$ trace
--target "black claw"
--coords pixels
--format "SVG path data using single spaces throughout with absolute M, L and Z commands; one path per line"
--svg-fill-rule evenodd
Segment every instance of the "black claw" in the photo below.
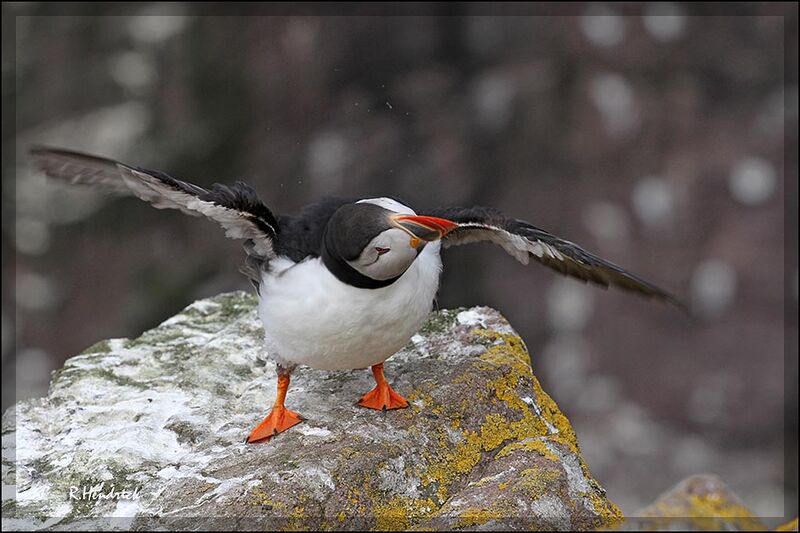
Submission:
M 273 430 L 273 436 L 275 436 L 279 434 L 278 430 L 275 427 Z

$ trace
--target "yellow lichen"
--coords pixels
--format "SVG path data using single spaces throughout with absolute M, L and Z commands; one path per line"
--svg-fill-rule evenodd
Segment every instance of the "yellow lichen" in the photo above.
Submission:
M 778 527 L 777 526 L 776 531 L 798 531 L 798 518 L 796 518 Z
M 459 514 L 457 528 L 480 526 L 494 519 L 501 519 L 505 516 L 500 510 L 490 507 L 488 508 L 468 508 Z
M 742 505 L 728 500 L 715 493 L 708 494 L 695 494 L 690 496 L 689 516 L 693 519 L 693 523 L 699 527 L 710 528 L 719 527 L 720 519 L 724 522 L 735 524 L 739 530 L 763 530 L 763 525 L 751 511 Z
M 409 525 L 408 511 L 401 499 L 396 497 L 388 502 L 376 505 L 373 510 L 376 521 L 375 529 L 381 531 L 399 531 L 407 529 Z
M 376 500 L 373 507 L 373 513 L 376 519 L 375 529 L 385 531 L 401 531 L 409 528 L 411 524 L 415 522 L 430 516 L 437 510 L 438 506 L 430 499 L 424 499 L 395 496 L 387 501 Z
M 426 451 L 422 454 L 428 465 L 420 476 L 423 486 L 429 486 L 435 484 L 438 498 L 441 504 L 447 498 L 450 485 L 457 479 L 471 472 L 481 459 L 481 442 L 478 434 L 467 429 L 461 432 L 462 442 L 453 445 L 448 434 L 443 430 L 439 430 L 437 437 L 437 448 L 433 451 Z
M 500 401 L 518 414 L 510 416 L 499 413 L 492 413 L 486 416 L 478 432 L 467 429 L 461 430 L 461 442 L 453 443 L 450 436 L 452 432 L 440 431 L 437 436 L 437 449 L 423 454 L 428 466 L 420 475 L 423 486 L 436 485 L 438 500 L 444 501 L 453 482 L 472 471 L 481 459 L 481 452 L 493 451 L 505 443 L 548 434 L 547 425 L 538 419 L 537 415 L 519 396 L 517 389 L 521 381 L 531 382 L 533 378 L 524 344 L 518 336 L 486 330 L 475 330 L 476 334 L 493 339 L 499 339 L 503 342 L 490 346 L 473 367 L 480 373 L 492 370 L 500 364 L 509 370 L 486 383 L 492 402 Z M 465 398 L 461 404 L 459 413 L 444 413 L 451 418 L 450 429 L 460 429 L 462 415 L 471 405 Z M 417 390 L 413 396 L 422 399 L 428 405 L 435 405 L 433 399 L 425 391 Z M 474 370 L 459 377 L 463 381 L 473 381 L 475 374 Z
M 436 403 L 432 395 L 425 391 L 424 392 L 421 387 L 414 390 L 409 394 L 406 397 L 409 403 L 414 402 L 421 399 L 424 405 L 423 409 L 427 412 L 440 415 L 444 412 L 444 407 L 441 405 Z M 407 416 L 414 416 L 417 414 L 412 410 L 407 410 Z
M 301 493 L 297 496 L 297 500 L 291 511 L 287 516 L 288 520 L 284 528 L 285 531 L 307 531 L 310 529 L 304 520 L 306 519 L 305 504 L 308 500 L 308 495 Z
M 493 450 L 507 441 L 518 441 L 526 438 L 550 435 L 555 427 L 559 435 L 571 441 L 577 450 L 577 442 L 569 423 L 549 396 L 543 393 L 528 364 L 528 354 L 521 339 L 515 335 L 505 334 L 484 330 L 478 330 L 479 334 L 497 339 L 502 339 L 502 343 L 491 346 L 481 357 L 482 362 L 489 362 L 495 365 L 505 365 L 509 371 L 487 383 L 488 389 L 492 392 L 494 397 L 506 404 L 509 408 L 519 412 L 519 418 L 508 419 L 496 413 L 487 416 L 481 430 L 484 450 Z M 536 411 L 521 398 L 518 389 L 520 383 L 531 383 L 541 410 Z M 478 370 L 489 370 L 484 367 Z
M 571 448 L 577 455 L 581 455 L 576 435 L 568 419 L 560 410 L 555 402 L 547 393 L 543 391 L 539 382 L 535 377 L 532 377 L 532 387 L 536 395 L 538 405 L 541 411 L 540 416 L 557 430 L 559 438 Z
M 253 504 L 267 507 L 271 510 L 277 513 L 283 513 L 286 511 L 287 507 L 285 503 L 278 501 L 273 501 L 266 492 L 261 489 L 256 489 L 251 492 L 251 496 Z
M 485 353 L 480 356 L 482 360 L 500 365 L 510 365 L 517 373 L 522 374 L 531 373 L 530 361 L 529 356 L 523 340 L 517 335 L 502 333 L 493 330 L 479 329 L 475 329 L 471 333 L 494 340 L 503 340 L 502 344 L 496 344 L 489 347 Z
M 548 424 L 556 429 L 560 437 L 566 441 L 575 451 L 579 450 L 576 436 L 569 422 L 549 395 L 543 391 L 540 384 L 533 374 L 529 361 L 529 355 L 521 338 L 515 335 L 502 333 L 490 330 L 477 329 L 472 333 L 495 340 L 502 340 L 502 342 L 491 346 L 485 353 L 480 356 L 481 360 L 497 365 L 504 365 L 510 367 L 511 372 L 507 374 L 503 380 L 495 380 L 489 385 L 493 387 L 498 399 L 507 403 L 510 407 L 515 408 L 527 413 L 529 408 L 517 393 L 517 387 L 521 379 L 530 380 L 540 411 L 539 416 L 543 419 L 536 425 L 540 436 L 553 433 Z
M 673 522 L 679 523 L 689 519 L 693 529 L 702 530 L 736 529 L 742 531 L 756 531 L 765 530 L 764 524 L 748 509 L 735 500 L 731 500 L 720 493 L 712 492 L 701 494 L 688 494 L 677 499 L 673 497 L 657 503 L 650 508 L 644 513 L 644 517 L 655 519 L 648 523 L 648 527 L 659 528 L 671 527 Z
M 354 514 L 359 515 L 363 515 L 366 509 L 360 490 L 356 488 L 348 488 L 346 496 L 347 499 L 350 504 Z M 365 481 L 364 487 L 369 486 Z
M 580 494 L 583 496 L 588 497 L 592 504 L 596 513 L 599 517 L 598 526 L 602 526 L 606 528 L 613 528 L 620 524 L 625 518 L 619 507 L 607 498 L 598 493 L 599 492 L 595 490 Z
M 512 492 L 522 493 L 532 500 L 535 500 L 552 491 L 553 485 L 562 479 L 563 474 L 560 470 L 553 468 L 546 468 L 542 469 L 526 469 L 522 471 L 512 487 Z
M 543 457 L 555 463 L 559 463 L 560 459 L 548 447 L 546 441 L 552 438 L 542 437 L 544 438 L 531 438 L 520 441 L 513 442 L 502 448 L 496 457 L 499 459 L 508 455 L 516 451 L 523 450 L 537 453 Z
M 347 512 L 358 516 L 373 515 L 377 530 L 403 530 L 434 516 L 439 509 L 481 461 L 483 454 L 502 448 L 498 458 L 520 449 L 533 451 L 556 463 L 561 461 L 542 438 L 555 443 L 562 443 L 578 453 L 577 439 L 568 421 L 550 397 L 543 392 L 531 369 L 524 343 L 518 336 L 487 330 L 474 330 L 475 334 L 497 341 L 454 382 L 472 385 L 480 381 L 481 387 L 472 387 L 480 397 L 461 398 L 459 402 L 441 403 L 432 383 L 422 382 L 406 397 L 412 402 L 421 402 L 423 410 L 441 416 L 441 422 L 432 433 L 425 434 L 431 443 L 418 457 L 422 460 L 406 467 L 404 471 L 407 477 L 418 477 L 425 498 L 412 498 L 389 494 L 374 487 L 373 481 L 366 472 L 360 488 L 350 488 L 345 495 L 348 506 Z M 499 490 L 511 489 L 533 498 L 543 495 L 563 473 L 556 469 L 530 469 L 499 484 Z M 459 515 L 459 527 L 478 526 L 491 520 L 506 517 L 514 511 L 507 502 L 495 502 L 486 509 L 469 508 Z M 467 416 L 476 400 L 497 405 L 497 411 L 486 415 L 477 428 Z M 524 388 L 531 387 L 536 400 L 535 404 L 525 403 L 520 392 L 520 385 Z M 601 502 L 597 511 L 617 508 L 597 495 Z M 408 409 L 406 416 L 417 416 L 420 409 Z M 480 485 L 491 482 L 491 478 L 483 478 L 475 484 Z M 337 516 L 340 523 L 347 519 L 343 511 Z M 411 425 L 409 432 L 419 431 L 415 425 Z

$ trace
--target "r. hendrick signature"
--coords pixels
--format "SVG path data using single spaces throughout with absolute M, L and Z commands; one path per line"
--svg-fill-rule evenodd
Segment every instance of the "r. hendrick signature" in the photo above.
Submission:
M 115 485 L 112 484 L 106 492 L 105 488 L 105 481 L 92 486 L 70 486 L 69 491 L 69 500 L 134 500 L 139 498 L 140 492 L 140 486 L 130 491 L 129 489 L 117 490 Z

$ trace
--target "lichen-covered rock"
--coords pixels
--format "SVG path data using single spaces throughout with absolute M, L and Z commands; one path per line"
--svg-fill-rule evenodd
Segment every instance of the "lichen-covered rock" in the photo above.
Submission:
M 138 338 L 103 341 L 70 360 L 54 375 L 48 397 L 20 403 L 3 416 L 3 528 L 18 529 L 33 527 L 70 528 L 288 529 L 517 528 L 590 528 L 608 526 L 622 518 L 620 512 L 589 473 L 570 424 L 532 374 L 524 343 L 497 312 L 487 308 L 436 312 L 412 343 L 386 363 L 386 373 L 394 388 L 412 403 L 408 409 L 377 413 L 353 404 L 374 385 L 369 371 L 325 372 L 300 367 L 294 374 L 286 406 L 303 414 L 308 420 L 264 444 L 244 444 L 245 435 L 267 414 L 276 393 L 275 365 L 264 361 L 255 297 L 239 292 L 200 301 Z M 7 494 L 6 485 L 16 485 L 16 494 Z
M 636 518 L 629 518 L 625 525 L 626 529 L 638 530 L 705 531 L 764 531 L 768 529 L 719 478 L 713 475 L 696 475 L 682 481 L 664 493 L 652 504 L 636 513 Z

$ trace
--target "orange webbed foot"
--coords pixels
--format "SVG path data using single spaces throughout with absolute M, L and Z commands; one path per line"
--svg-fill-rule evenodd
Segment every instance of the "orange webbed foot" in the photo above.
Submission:
M 272 410 L 262 422 L 252 431 L 247 440 L 248 443 L 269 439 L 274 436 L 296 425 L 305 420 L 301 415 L 283 407 L 276 406 Z
M 362 397 L 358 405 L 369 408 L 379 410 L 384 410 L 399 409 L 408 407 L 408 401 L 389 386 L 387 382 L 379 384 L 372 390 Z
M 378 410 L 387 410 L 405 408 L 409 405 L 407 400 L 393 390 L 386 380 L 383 374 L 383 362 L 370 367 L 376 382 L 376 387 L 364 396 L 357 404 L 361 406 Z

